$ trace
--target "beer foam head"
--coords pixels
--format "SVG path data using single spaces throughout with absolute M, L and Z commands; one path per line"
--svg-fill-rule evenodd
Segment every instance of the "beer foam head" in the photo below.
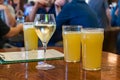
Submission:
M 102 28 L 82 28 L 81 31 L 83 33 L 103 33 L 104 31 L 104 29 Z

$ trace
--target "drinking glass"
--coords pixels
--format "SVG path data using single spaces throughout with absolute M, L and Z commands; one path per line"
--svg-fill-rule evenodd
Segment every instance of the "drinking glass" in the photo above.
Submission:
M 44 51 L 44 62 L 42 62 L 42 63 L 37 65 L 36 67 L 37 69 L 46 70 L 56 68 L 54 66 L 46 63 L 46 58 L 45 53 L 46 55 L 47 44 L 51 37 L 55 31 L 56 27 L 56 24 L 55 19 L 53 14 L 36 14 L 34 22 L 35 30 L 37 34 L 43 45 Z
M 77 26 L 69 25 L 64 25 L 62 28 L 63 39 L 64 49 L 64 54 L 65 54 L 64 58 L 66 62 L 79 62 L 80 61 L 81 53 L 81 30 L 82 26 L 79 26 L 75 25 Z
M 81 28 L 82 37 L 81 35 L 82 45 L 82 57 L 83 69 L 88 70 L 100 70 L 101 69 L 101 65 L 102 53 L 102 49 L 104 37 L 104 29 L 102 28 L 83 28 L 82 30 Z
M 25 50 L 28 50 L 26 51 L 31 50 L 37 50 L 38 48 L 38 38 L 36 33 L 35 30 L 33 23 L 34 22 L 24 22 L 23 27 L 24 36 L 24 40 Z M 29 37 L 29 35 L 30 35 L 30 36 Z

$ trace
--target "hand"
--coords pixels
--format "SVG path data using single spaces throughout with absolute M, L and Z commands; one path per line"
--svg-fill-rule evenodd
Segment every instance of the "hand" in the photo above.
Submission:
M 56 6 L 63 6 L 64 5 L 66 1 L 64 0 L 56 0 L 55 3 Z
M 49 1 L 47 0 L 36 0 L 35 6 L 39 8 L 42 7 L 46 7 L 49 3 Z

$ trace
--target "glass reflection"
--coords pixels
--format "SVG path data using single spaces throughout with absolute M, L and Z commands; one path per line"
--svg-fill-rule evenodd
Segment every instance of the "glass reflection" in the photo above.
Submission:
M 81 80 L 81 74 L 80 69 L 81 71 L 80 67 L 80 64 L 78 63 L 66 63 L 65 70 L 65 80 Z
M 28 63 L 25 63 L 25 80 L 28 80 Z M 28 51 L 25 51 L 25 55 L 22 56 L 25 56 L 25 59 L 28 60 L 28 53 L 29 55 Z
M 82 80 L 101 80 L 101 71 L 100 70 L 98 71 L 92 71 L 82 70 Z

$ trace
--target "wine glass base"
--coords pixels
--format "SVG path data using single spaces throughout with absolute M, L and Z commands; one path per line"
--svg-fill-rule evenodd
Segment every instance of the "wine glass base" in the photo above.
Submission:
M 41 63 L 43 64 L 38 64 L 36 67 L 36 69 L 45 70 L 47 70 L 55 68 L 55 66 L 45 63 Z

